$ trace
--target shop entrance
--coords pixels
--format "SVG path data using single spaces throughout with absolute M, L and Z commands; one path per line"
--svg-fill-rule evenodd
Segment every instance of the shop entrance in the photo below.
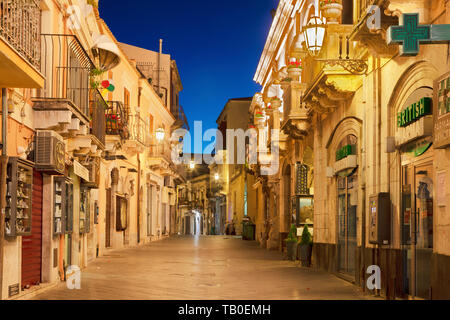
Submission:
M 41 280 L 42 249 L 42 210 L 43 188 L 43 181 L 42 174 L 34 170 L 32 196 L 32 221 L 31 236 L 22 236 L 22 271 L 21 276 L 22 288 L 39 284 Z
M 153 196 L 154 192 L 153 190 L 154 186 L 153 185 L 149 185 L 147 189 L 147 236 L 152 236 L 152 216 L 151 214 L 153 206 Z
M 346 176 L 338 177 L 338 248 L 338 271 L 344 273 L 354 275 L 355 269 L 356 241 L 356 224 L 357 202 L 357 191 L 358 183 L 356 169 L 351 171 L 350 175 Z
M 433 163 L 429 162 L 422 163 L 416 162 L 417 163 L 407 165 L 402 168 L 402 180 L 403 184 L 402 193 L 402 233 L 404 277 L 403 281 L 405 293 L 413 297 L 417 297 L 425 299 L 430 299 L 431 295 L 431 262 L 433 247 L 433 189 L 434 185 L 433 178 L 434 174 Z

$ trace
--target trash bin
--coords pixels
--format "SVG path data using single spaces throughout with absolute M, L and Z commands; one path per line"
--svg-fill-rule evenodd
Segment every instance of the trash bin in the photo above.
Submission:
M 246 217 L 245 219 L 244 217 L 242 224 L 243 224 L 242 237 L 243 240 L 248 240 L 252 241 L 255 240 L 255 234 L 256 228 L 255 224 L 252 223 L 250 219 Z

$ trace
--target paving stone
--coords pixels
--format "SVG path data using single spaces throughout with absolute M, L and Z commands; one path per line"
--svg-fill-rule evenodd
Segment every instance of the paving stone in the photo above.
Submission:
M 99 299 L 168 300 L 180 299 L 184 300 L 237 299 L 276 300 L 347 299 L 371 299 L 371 296 L 364 296 L 357 287 L 328 273 L 299 267 L 296 263 L 285 260 L 280 252 L 266 250 L 259 248 L 255 242 L 248 242 L 240 239 L 220 236 L 207 236 L 198 238 L 190 237 L 175 237 L 134 248 L 115 250 L 102 257 L 98 258 L 82 271 L 81 290 L 69 290 L 64 283 L 32 298 L 46 300 L 67 300 L 80 299 L 95 300 Z

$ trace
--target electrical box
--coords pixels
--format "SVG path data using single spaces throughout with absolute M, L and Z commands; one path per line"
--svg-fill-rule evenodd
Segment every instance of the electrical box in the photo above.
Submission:
M 369 200 L 369 243 L 374 244 L 382 245 L 386 245 L 390 244 L 391 238 L 391 208 L 390 197 L 389 193 L 380 193 L 370 197 Z

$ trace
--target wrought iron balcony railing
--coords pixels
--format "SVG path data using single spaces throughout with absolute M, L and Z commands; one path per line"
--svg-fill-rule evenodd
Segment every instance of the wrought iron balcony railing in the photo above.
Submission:
M 0 0 L 0 36 L 6 40 L 19 54 L 35 67 L 39 70 L 41 57 L 40 50 L 40 35 L 41 13 L 39 5 L 39 1 L 33 0 Z
M 163 158 L 168 161 L 171 162 L 172 157 L 171 159 L 172 149 L 170 143 L 166 141 L 160 142 L 157 141 L 155 137 L 150 140 L 152 141 L 151 146 L 149 153 L 149 157 L 152 158 Z
M 106 125 L 106 135 L 117 135 L 124 139 L 129 139 L 128 118 L 128 109 L 125 108 L 121 102 L 117 101 L 110 101 L 106 110 L 105 109 Z
M 179 205 L 189 205 L 190 203 L 190 201 L 188 197 L 180 197 L 178 201 Z
M 45 75 L 46 79 L 44 89 L 38 90 L 38 98 L 57 102 L 64 101 L 70 104 L 81 112 L 85 117 L 89 116 L 89 111 L 90 71 L 95 66 L 91 60 L 76 36 L 71 35 L 49 34 L 41 34 L 42 42 L 41 41 L 42 51 L 41 72 Z
M 90 117 L 91 123 L 90 128 L 91 134 L 95 136 L 99 140 L 102 145 L 105 145 L 106 123 L 106 117 L 105 112 L 108 108 L 108 105 L 98 90 L 99 89 L 91 90 L 90 113 Z
M 172 107 L 171 113 L 172 113 L 176 120 L 174 124 L 175 127 L 182 128 L 189 130 L 189 127 L 186 115 L 182 106 L 174 106 L 176 107 Z
M 146 122 L 138 115 L 130 115 L 128 119 L 129 136 L 128 139 L 136 141 L 145 146 L 148 146 L 150 143 L 150 139 L 149 135 L 148 126 Z

